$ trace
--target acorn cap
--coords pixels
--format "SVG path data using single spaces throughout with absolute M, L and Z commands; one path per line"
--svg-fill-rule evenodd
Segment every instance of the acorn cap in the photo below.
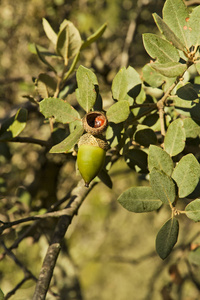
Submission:
M 97 111 L 93 111 L 88 113 L 83 117 L 82 121 L 83 125 L 83 126 L 86 132 L 91 134 L 94 135 L 98 135 L 103 133 L 106 129 L 108 125 L 108 121 L 104 113 Z M 98 120 L 99 117 L 101 121 L 100 122 L 96 121 L 98 122 L 95 121 Z
M 80 145 L 85 145 L 85 144 L 97 147 L 99 147 L 106 151 L 109 147 L 107 142 L 104 137 L 100 135 L 97 137 L 95 137 L 91 134 L 89 133 L 85 133 L 87 134 L 82 135 L 80 139 L 79 138 L 78 147 L 82 146 Z

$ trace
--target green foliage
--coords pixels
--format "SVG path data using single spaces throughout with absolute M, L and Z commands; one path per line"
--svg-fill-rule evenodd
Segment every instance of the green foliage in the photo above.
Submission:
M 164 224 L 158 232 L 156 239 L 156 251 L 161 259 L 167 258 L 177 242 L 179 233 L 179 215 L 183 215 L 188 222 L 200 222 L 200 193 L 199 189 L 200 175 L 199 157 L 200 135 L 200 105 L 199 100 L 200 48 L 199 30 L 200 10 L 199 6 L 190 11 L 186 6 L 183 0 L 174 1 L 166 0 L 163 9 L 163 18 L 153 13 L 153 17 L 161 35 L 144 32 L 143 37 L 144 48 L 151 58 L 151 62 L 142 67 L 142 73 L 131 66 L 123 67 L 114 74 L 110 85 L 111 93 L 102 93 L 105 83 L 110 82 L 107 77 L 104 83 L 97 70 L 95 63 L 77 64 L 84 54 L 84 50 L 99 39 L 107 28 L 107 22 L 83 40 L 80 32 L 70 20 L 64 20 L 60 25 L 57 34 L 48 21 L 43 17 L 43 29 L 51 44 L 49 49 L 36 45 L 34 50 L 40 61 L 44 63 L 47 71 L 40 73 L 34 81 L 36 95 L 25 95 L 34 105 L 34 112 L 39 121 L 41 128 L 48 128 L 48 133 L 45 140 L 39 140 L 40 136 L 36 130 L 37 137 L 29 139 L 20 135 L 25 128 L 27 123 L 31 125 L 32 119 L 27 119 L 27 109 L 23 108 L 19 109 L 15 115 L 7 118 L 2 123 L 0 131 L 0 141 L 3 146 L 0 150 L 0 154 L 4 160 L 9 159 L 3 153 L 6 146 L 5 142 L 22 142 L 26 141 L 44 146 L 44 151 L 39 156 L 46 166 L 50 156 L 52 160 L 53 170 L 49 167 L 46 174 L 38 175 L 37 181 L 47 181 L 47 185 L 37 196 L 36 203 L 32 202 L 29 192 L 25 192 L 29 201 L 23 202 L 19 195 L 15 204 L 20 205 L 18 210 L 23 212 L 24 206 L 28 206 L 27 213 L 35 214 L 35 210 L 42 212 L 51 206 L 57 198 L 57 189 L 53 184 L 58 182 L 58 174 L 66 159 L 70 165 L 61 181 L 65 182 L 64 177 L 70 178 L 69 190 L 81 176 L 75 174 L 75 161 L 78 147 L 78 154 L 81 154 L 81 168 L 79 162 L 79 170 L 88 185 L 93 178 L 95 183 L 102 181 L 107 187 L 116 189 L 115 178 L 112 172 L 114 163 L 123 161 L 131 174 L 139 174 L 137 178 L 145 178 L 144 186 L 137 186 L 137 182 L 131 183 L 127 190 L 120 186 L 119 196 L 114 191 L 113 194 L 123 208 L 133 213 L 152 213 L 152 218 L 159 216 L 163 217 Z M 102 111 L 108 122 L 108 126 L 103 133 L 96 135 L 102 139 L 106 139 L 109 144 L 107 152 L 96 146 L 93 155 L 89 156 L 90 145 L 81 149 L 79 141 L 86 129 L 84 122 L 85 114 L 97 110 Z M 103 152 L 101 164 L 93 174 L 91 168 L 85 176 L 85 171 L 88 161 L 94 166 L 99 152 Z M 10 201 L 9 205 L 4 205 L 4 198 L 1 205 L 7 211 L 6 220 L 9 220 L 11 212 L 13 218 L 18 208 Z M 189 253 L 189 260 L 199 266 L 199 250 Z M 99 125 L 95 123 L 96 119 L 89 119 L 87 126 L 99 129 Z M 46 195 L 47 206 L 43 198 L 52 187 L 54 193 L 52 199 Z M 108 67 L 104 64 L 100 73 L 109 72 L 112 68 L 112 63 Z M 31 181 L 32 175 L 27 174 L 26 182 L 31 182 L 30 190 L 35 189 Z M 2 194 L 6 192 L 5 180 L 1 180 L 1 188 Z M 104 156 L 106 154 L 104 168 L 100 169 L 104 162 Z M 19 161 L 20 166 L 23 170 L 23 161 Z M 32 157 L 30 152 L 27 161 Z M 98 47 L 93 47 L 99 51 Z
M 126 209 L 132 212 L 140 213 L 153 211 L 159 209 L 162 205 L 162 201 L 158 198 L 150 187 L 133 187 L 122 193 L 118 199 L 119 203 Z
M 181 159 L 177 165 L 176 166 L 173 172 L 172 177 L 176 182 L 179 188 L 179 197 L 183 198 L 187 196 L 194 191 L 199 181 L 200 175 L 200 168 L 199 163 L 193 154 L 188 154 L 181 158 Z
M 96 77 L 94 73 L 90 70 L 82 66 L 79 66 L 79 67 L 76 74 L 77 79 L 78 89 L 76 89 L 76 94 L 77 100 L 82 107 L 86 112 L 89 112 L 93 107 L 97 99 L 98 95 L 98 82 Z
M 23 108 L 20 108 L 14 116 L 8 119 L 3 123 L 2 124 L 0 131 L 0 141 L 3 141 L 10 140 L 13 138 L 18 136 L 24 129 L 26 125 L 27 119 L 27 110 Z
M 58 98 L 46 98 L 40 102 L 40 109 L 41 113 L 46 117 L 44 118 L 54 118 L 56 122 L 59 122 L 64 124 L 67 123 L 73 122 L 80 119 L 79 113 L 68 103 Z
M 0 300 L 4 300 L 4 294 L 0 288 Z
M 180 119 L 176 119 L 169 125 L 164 141 L 164 147 L 166 152 L 169 153 L 170 156 L 174 156 L 182 152 L 185 147 L 185 141 L 186 137 L 185 136 L 185 132 L 183 126 L 183 121 Z
M 175 218 L 171 218 L 164 224 L 158 233 L 156 239 L 156 248 L 157 252 L 162 259 L 165 259 L 171 252 L 173 248 L 177 241 L 179 230 L 179 223 L 177 219 Z

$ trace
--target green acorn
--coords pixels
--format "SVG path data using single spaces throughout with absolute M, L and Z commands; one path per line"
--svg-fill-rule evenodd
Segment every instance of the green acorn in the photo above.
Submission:
M 106 151 L 108 149 L 108 145 L 104 138 L 102 136 L 96 137 L 88 133 L 86 133 L 81 137 L 79 141 L 78 146 L 77 165 L 81 175 L 85 182 L 85 186 L 88 187 L 90 182 L 97 176 L 103 166 L 105 161 Z

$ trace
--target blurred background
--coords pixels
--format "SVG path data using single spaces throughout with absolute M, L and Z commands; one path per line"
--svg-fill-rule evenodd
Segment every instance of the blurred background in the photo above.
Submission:
M 188 251 L 200 242 L 198 225 L 191 222 L 183 216 L 180 217 L 181 229 L 178 245 L 168 259 L 163 262 L 155 252 L 155 238 L 158 231 L 170 214 L 167 209 L 147 214 L 133 214 L 123 209 L 116 201 L 119 195 L 127 188 L 138 185 L 147 185 L 148 181 L 134 172 L 121 160 L 113 168 L 110 175 L 113 181 L 113 190 L 108 189 L 103 183 L 99 183 L 86 199 L 68 232 L 53 277 L 51 290 L 46 299 L 124 300 L 128 299 L 141 300 L 177 300 L 199 300 L 200 282 L 199 270 L 189 265 Z M 142 43 L 142 34 L 146 32 L 158 33 L 152 17 L 154 11 L 161 16 L 164 0 L 140 0 L 136 1 L 126 0 L 75 0 L 71 1 L 61 0 L 1 0 L 0 5 L 0 122 L 13 115 L 21 107 L 26 107 L 29 112 L 27 125 L 22 135 L 46 140 L 50 136 L 49 127 L 38 112 L 36 106 L 26 98 L 35 94 L 34 80 L 38 74 L 47 70 L 34 53 L 34 43 L 51 50 L 42 25 L 42 18 L 46 18 L 57 33 L 64 18 L 70 20 L 79 30 L 84 40 L 107 21 L 108 26 L 103 36 L 83 52 L 79 63 L 94 70 L 98 78 L 101 94 L 105 103 L 111 100 L 111 84 L 115 75 L 121 67 L 131 65 L 141 74 L 141 69 L 149 60 Z M 75 172 L 75 157 L 49 154 L 38 145 L 11 143 L 0 143 L 0 219 L 4 221 L 12 221 L 36 212 L 43 213 L 53 203 L 63 198 L 76 184 L 80 178 Z M 0 272 L 0 287 L 5 294 L 13 290 L 23 279 L 25 265 L 37 278 L 55 223 L 49 219 L 37 226 L 17 244 L 13 246 L 14 241 L 18 240 L 28 228 L 27 224 L 8 231 L 1 237 Z M 10 299 L 31 300 L 35 285 L 34 280 L 27 280 Z M 11 254 L 10 246 L 15 258 Z

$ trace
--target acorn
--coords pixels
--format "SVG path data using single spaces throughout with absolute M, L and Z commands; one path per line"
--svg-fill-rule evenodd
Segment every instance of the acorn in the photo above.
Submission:
M 105 139 L 101 136 L 95 137 L 89 133 L 85 133 L 80 139 L 78 145 L 77 163 L 79 171 L 81 175 L 85 182 L 85 186 L 89 188 L 89 183 L 98 175 L 102 168 L 105 162 L 106 150 L 108 149 L 108 145 Z
M 88 113 L 82 119 L 83 126 L 86 132 L 91 134 L 95 136 L 102 134 L 106 129 L 108 125 L 108 121 L 106 117 L 103 112 L 97 111 L 93 111 Z

